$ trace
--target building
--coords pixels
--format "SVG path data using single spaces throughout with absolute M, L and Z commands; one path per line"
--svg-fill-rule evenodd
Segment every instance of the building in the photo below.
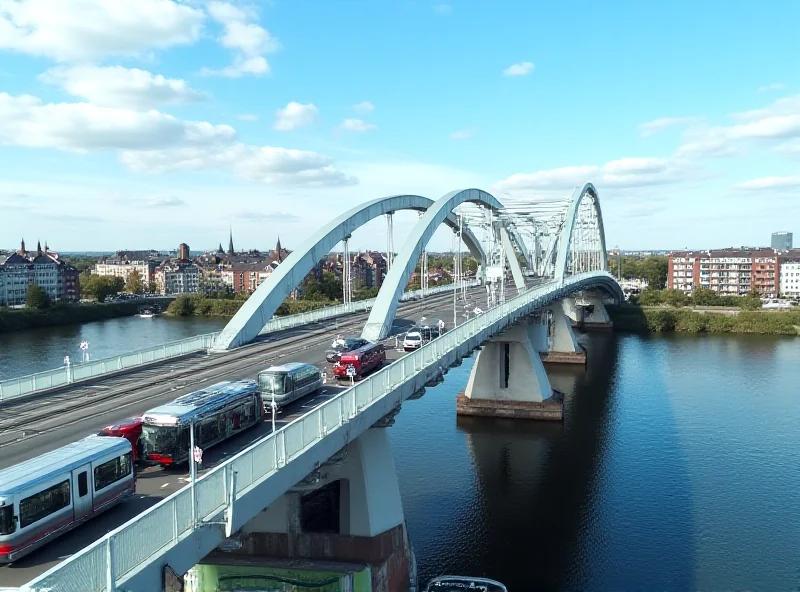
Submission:
M 182 294 L 195 294 L 199 292 L 200 278 L 200 269 L 198 265 L 191 261 L 172 260 L 168 259 L 156 267 L 154 271 L 154 279 L 156 286 L 158 292 L 165 295 Z
M 791 232 L 781 231 L 783 232 L 774 232 L 771 236 L 771 248 L 780 251 L 786 251 L 792 249 L 793 235 Z
M 781 255 L 781 259 L 779 271 L 780 281 L 780 294 L 785 297 L 794 298 L 800 297 L 800 249 L 796 249 Z
M 709 289 L 721 295 L 745 295 L 753 289 L 765 297 L 776 297 L 780 290 L 780 276 L 781 254 L 772 249 L 737 249 L 731 248 L 706 251 L 686 251 L 670 253 L 668 257 L 668 268 L 667 287 L 689 293 L 698 288 Z
M 242 264 L 232 265 L 223 269 L 220 273 L 223 283 L 231 290 L 235 293 L 249 294 L 255 291 L 269 276 L 273 272 L 274 268 L 272 264 L 258 263 L 260 264 Z
M 190 260 L 190 250 L 189 246 L 185 243 L 180 243 L 178 250 L 177 257 L 179 261 L 186 261 Z
M 38 243 L 36 253 L 27 253 L 23 239 L 20 250 L 8 256 L 0 266 L 0 306 L 20 306 L 26 303 L 28 286 L 35 283 L 40 286 L 53 302 L 77 302 L 80 298 L 79 273 L 76 268 L 60 258 L 58 253 L 51 252 L 46 244 L 44 250 Z
M 150 259 L 144 260 L 110 259 L 103 259 L 98 261 L 94 266 L 93 273 L 100 276 L 108 276 L 121 277 L 126 283 L 130 274 L 136 271 L 145 290 L 147 290 L 149 286 L 154 280 L 154 273 L 158 263 Z

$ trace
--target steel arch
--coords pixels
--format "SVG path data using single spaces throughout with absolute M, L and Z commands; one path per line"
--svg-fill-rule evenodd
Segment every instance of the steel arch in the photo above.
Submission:
M 322 227 L 286 258 L 254 292 L 224 328 L 215 342 L 214 350 L 227 350 L 246 344 L 253 340 L 273 316 L 277 309 L 320 260 L 355 230 L 374 218 L 399 210 L 412 210 L 425 211 L 435 203 L 432 199 L 416 195 L 395 195 L 370 201 L 351 209 Z M 485 253 L 477 238 L 465 226 L 462 239 L 472 254 L 481 261 L 485 261 Z M 455 216 L 447 216 L 442 222 L 454 229 L 459 228 Z
M 448 193 L 429 207 L 412 230 L 394 261 L 391 269 L 385 278 L 362 333 L 363 338 L 373 340 L 384 339 L 390 331 L 396 312 L 398 301 L 407 285 L 422 251 L 440 224 L 444 222 L 453 209 L 465 202 L 470 202 L 485 205 L 495 210 L 503 209 L 501 203 L 492 195 L 482 190 L 474 189 L 458 190 Z
M 604 228 L 598 194 L 592 183 L 586 183 L 580 192 L 573 198 L 566 215 L 565 222 L 558 240 L 558 251 L 555 268 L 555 278 L 562 284 L 566 274 L 570 240 L 577 217 L 580 205 L 584 197 L 588 192 L 592 195 L 597 216 L 602 262 L 602 271 L 606 271 L 608 267 Z

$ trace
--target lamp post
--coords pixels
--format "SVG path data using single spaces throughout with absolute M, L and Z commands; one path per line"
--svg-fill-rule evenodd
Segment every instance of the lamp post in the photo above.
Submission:
M 190 467 L 191 498 L 192 510 L 192 525 L 196 526 L 197 522 L 196 511 L 196 492 L 195 487 L 196 475 L 195 452 L 194 420 L 194 419 L 190 420 L 190 449 L 189 453 Z
M 271 422 L 272 432 L 274 433 L 276 429 L 276 417 L 277 405 L 275 399 L 274 387 L 272 390 L 271 402 L 270 405 L 272 413 Z

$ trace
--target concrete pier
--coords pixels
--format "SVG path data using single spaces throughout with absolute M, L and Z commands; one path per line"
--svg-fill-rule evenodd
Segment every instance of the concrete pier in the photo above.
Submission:
M 568 298 L 564 299 L 565 305 L 565 312 L 572 320 L 572 325 L 586 331 L 609 331 L 613 330 L 613 324 L 605 308 L 603 298 L 599 295 L 592 292 L 585 292 L 576 298 Z
M 546 309 L 551 319 L 549 330 L 549 339 L 547 351 L 540 352 L 541 359 L 545 363 L 572 364 L 586 364 L 586 351 L 578 342 L 573 329 L 572 322 L 567 313 L 575 308 L 564 299 L 553 304 Z

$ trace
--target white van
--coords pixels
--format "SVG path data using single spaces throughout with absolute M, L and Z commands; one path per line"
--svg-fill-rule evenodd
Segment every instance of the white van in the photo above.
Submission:
M 403 344 L 403 348 L 406 352 L 415 350 L 421 347 L 423 340 L 422 333 L 421 335 L 420 331 L 415 330 L 407 333 L 404 339 Z

